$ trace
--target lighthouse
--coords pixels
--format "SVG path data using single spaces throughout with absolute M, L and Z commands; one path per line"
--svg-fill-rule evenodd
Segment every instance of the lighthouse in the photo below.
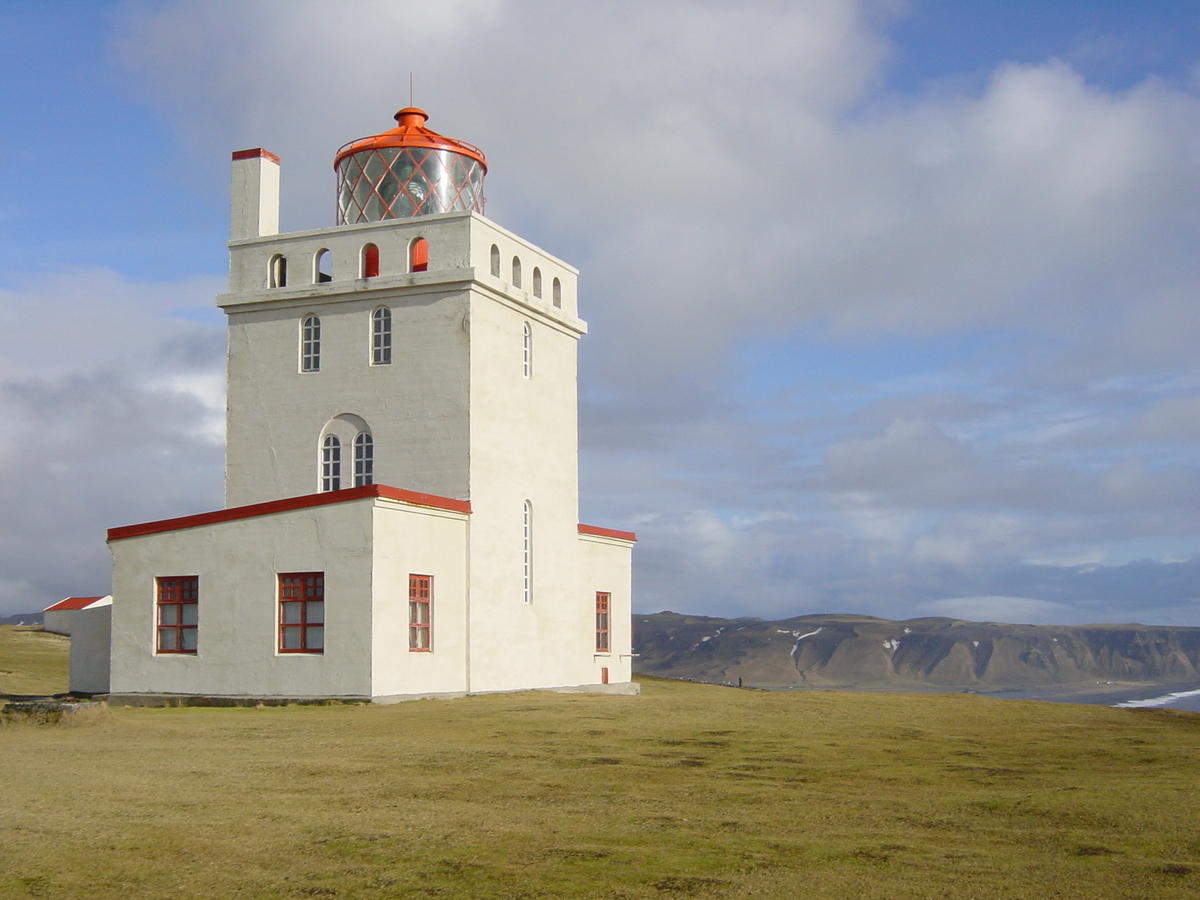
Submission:
M 229 321 L 225 508 L 202 514 L 109 529 L 114 566 L 109 686 L 113 701 L 188 697 L 399 699 L 533 688 L 637 692 L 631 680 L 631 534 L 578 522 L 577 347 L 587 328 L 578 315 L 576 269 L 484 217 L 486 158 L 480 148 L 430 130 L 426 112 L 411 106 L 396 113 L 396 127 L 346 144 L 335 153 L 336 222 L 327 228 L 278 233 L 279 158 L 260 148 L 233 153 L 229 290 L 216 299 Z

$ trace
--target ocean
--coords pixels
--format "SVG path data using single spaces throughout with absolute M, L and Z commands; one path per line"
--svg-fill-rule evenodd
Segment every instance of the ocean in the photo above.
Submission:
M 987 692 L 985 696 L 1002 699 L 1021 699 L 1108 706 L 1120 708 L 1164 708 L 1200 712 L 1200 684 L 1190 683 L 1127 688 L 1108 691 L 1100 688 L 1093 692 L 1031 691 Z

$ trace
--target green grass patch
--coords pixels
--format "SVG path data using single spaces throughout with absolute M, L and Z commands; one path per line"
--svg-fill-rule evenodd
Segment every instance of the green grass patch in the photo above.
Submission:
M 69 638 L 43 631 L 39 628 L 20 626 L 0 626 L 0 696 L 53 694 L 67 692 L 69 679 Z
M 7 774 L 0 804 L 0 897 L 287 898 L 741 898 L 1182 898 L 1200 895 L 1200 809 L 1194 801 L 1200 760 L 1200 714 L 1001 701 L 976 696 L 749 692 L 644 678 L 642 697 L 528 693 L 357 707 L 116 709 L 85 727 L 0 728 L 0 752 Z

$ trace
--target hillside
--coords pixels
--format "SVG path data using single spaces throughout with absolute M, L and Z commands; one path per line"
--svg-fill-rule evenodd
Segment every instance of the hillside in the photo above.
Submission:
M 973 622 L 935 617 L 896 621 L 855 615 L 807 615 L 773 622 L 754 618 L 723 619 L 664 612 L 633 617 L 637 672 L 669 677 L 764 686 L 836 686 L 1013 689 L 1104 682 L 1175 684 L 1200 681 L 1200 628 L 1135 625 L 1039 626 Z

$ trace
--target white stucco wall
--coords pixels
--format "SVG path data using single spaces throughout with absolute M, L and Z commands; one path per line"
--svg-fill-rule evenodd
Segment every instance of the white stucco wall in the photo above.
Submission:
M 419 515 L 399 504 L 378 501 L 374 522 L 372 650 L 372 694 L 377 698 L 468 691 L 467 552 L 469 515 L 430 509 Z M 432 649 L 426 652 L 409 650 L 409 579 L 411 574 L 431 576 Z
M 72 616 L 76 610 L 57 610 L 55 611 L 44 611 L 43 616 L 43 631 L 66 636 L 71 636 Z
M 595 682 L 599 680 L 600 667 L 609 667 L 609 683 L 624 683 L 632 680 L 632 623 L 631 542 L 607 537 L 581 534 L 578 541 L 580 550 L 579 563 L 580 590 L 594 617 L 595 592 L 606 592 L 610 594 L 610 650 L 609 654 L 593 653 L 592 662 Z M 594 618 L 591 618 L 591 629 L 594 636 Z
M 371 497 L 110 541 L 114 560 L 112 693 L 173 693 L 208 696 L 371 697 L 382 695 L 465 690 L 465 573 L 467 514 Z M 278 651 L 278 575 L 320 571 L 325 575 L 325 650 L 319 655 Z M 158 653 L 155 648 L 156 578 L 195 575 L 199 582 L 197 653 Z M 407 653 L 407 578 L 409 573 L 433 575 L 436 587 L 438 641 L 435 654 Z
M 105 597 L 88 607 L 72 613 L 72 632 L 70 646 L 70 661 L 69 688 L 70 692 L 89 693 L 108 693 L 110 685 L 110 662 L 112 597 Z
M 112 673 L 112 693 L 174 693 L 204 695 L 309 696 L 370 696 L 372 498 L 109 542 L 114 558 Z M 278 574 L 314 571 L 325 572 L 325 650 L 324 654 L 278 653 Z M 193 576 L 199 577 L 198 648 L 194 655 L 155 652 L 156 577 Z

